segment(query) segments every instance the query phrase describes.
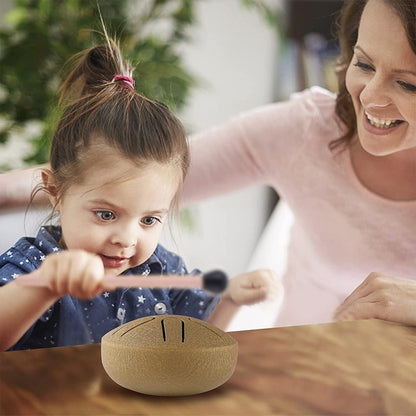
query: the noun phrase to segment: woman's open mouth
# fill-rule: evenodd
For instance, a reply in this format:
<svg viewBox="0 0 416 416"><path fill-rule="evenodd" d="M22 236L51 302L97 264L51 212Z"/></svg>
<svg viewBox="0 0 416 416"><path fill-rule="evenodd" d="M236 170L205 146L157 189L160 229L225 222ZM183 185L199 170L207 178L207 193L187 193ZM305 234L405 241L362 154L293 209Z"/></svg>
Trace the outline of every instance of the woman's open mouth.
<svg viewBox="0 0 416 416"><path fill-rule="evenodd" d="M121 257L114 257L106 256L102 254L100 254L103 264L105 268L117 268L121 267L126 264L129 260L129 258Z"/></svg>
<svg viewBox="0 0 416 416"><path fill-rule="evenodd" d="M366 117L369 123L373 126L380 129L391 129L395 127L404 122L403 120L383 119L378 118L371 115L365 111L364 112Z"/></svg>

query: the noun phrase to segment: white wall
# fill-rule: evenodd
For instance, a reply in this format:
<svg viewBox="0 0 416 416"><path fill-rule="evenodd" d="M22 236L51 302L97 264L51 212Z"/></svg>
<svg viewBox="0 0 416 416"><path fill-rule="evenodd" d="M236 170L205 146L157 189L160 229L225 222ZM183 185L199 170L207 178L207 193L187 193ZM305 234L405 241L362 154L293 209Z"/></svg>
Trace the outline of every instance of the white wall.
<svg viewBox="0 0 416 416"><path fill-rule="evenodd" d="M277 65L278 43L275 32L254 9L243 7L241 0L211 0L197 2L197 23L191 33L192 42L183 48L185 63L190 70L204 79L205 83L193 91L189 107L180 116L189 130L195 132L223 122L241 112L273 100L275 72ZM190 209L195 221L195 229L191 232L182 231L175 234L177 246L166 243L184 257L189 268L197 267L203 270L220 267L232 275L245 270L254 247L264 225L268 211L269 195L267 189L256 187L205 202ZM272 7L278 7L280 0L274 0L269 2Z"/></svg>

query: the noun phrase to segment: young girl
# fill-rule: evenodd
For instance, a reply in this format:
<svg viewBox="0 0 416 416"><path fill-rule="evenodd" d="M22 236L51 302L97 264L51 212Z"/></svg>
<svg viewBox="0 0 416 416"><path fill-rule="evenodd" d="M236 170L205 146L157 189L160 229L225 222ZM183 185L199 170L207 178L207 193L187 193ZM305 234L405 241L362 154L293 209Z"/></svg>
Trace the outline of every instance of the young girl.
<svg viewBox="0 0 416 416"><path fill-rule="evenodd" d="M68 103L53 138L50 154L50 168L42 171L43 187L60 219L60 226L42 227L36 238L22 238L0 258L0 315L0 349L22 349L99 342L104 334L113 328L133 319L152 314L181 314L207 320L219 300L200 290L167 290L131 289L105 290L104 274L118 275L121 280L125 274L185 274L186 270L181 258L157 245L163 226L176 199L189 165L189 151L183 126L164 105L141 96L134 90L131 66L122 60L118 47L109 39L107 45L94 47L86 53L64 83L61 101ZM223 325L239 304L264 300L270 285L270 277L266 272L263 277L248 274L235 277L210 320L215 325ZM47 287L22 287L14 279L19 274L30 274L47 282Z"/></svg>

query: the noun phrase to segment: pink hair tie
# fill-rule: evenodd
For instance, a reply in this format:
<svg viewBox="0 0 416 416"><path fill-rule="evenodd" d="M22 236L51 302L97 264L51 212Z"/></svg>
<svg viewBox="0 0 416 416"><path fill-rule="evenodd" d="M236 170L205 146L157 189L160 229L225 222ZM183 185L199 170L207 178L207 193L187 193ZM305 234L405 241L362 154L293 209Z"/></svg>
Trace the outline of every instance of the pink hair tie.
<svg viewBox="0 0 416 416"><path fill-rule="evenodd" d="M128 87L134 90L134 82L132 78L128 76L117 74L119 75L114 75L112 82L119 81L124 81L127 85Z"/></svg>

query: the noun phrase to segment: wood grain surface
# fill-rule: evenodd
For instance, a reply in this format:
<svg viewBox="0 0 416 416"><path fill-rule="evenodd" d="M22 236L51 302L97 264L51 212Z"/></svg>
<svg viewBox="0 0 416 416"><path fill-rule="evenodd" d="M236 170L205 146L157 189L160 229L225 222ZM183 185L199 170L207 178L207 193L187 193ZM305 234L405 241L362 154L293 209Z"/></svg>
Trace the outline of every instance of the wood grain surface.
<svg viewBox="0 0 416 416"><path fill-rule="evenodd" d="M107 376L101 364L100 345L91 345L0 353L0 415L216 415L313 415L317 414L404 415L416 415L416 328L374 320L307 326L289 327L229 333L240 343L237 367L231 379L221 387L203 394L185 397L163 397L147 396L120 387Z"/></svg>

